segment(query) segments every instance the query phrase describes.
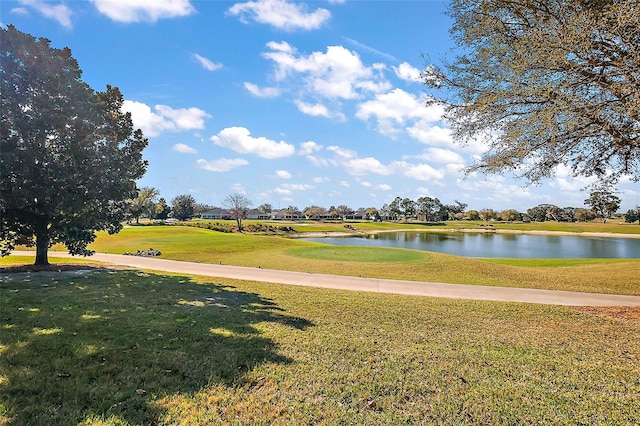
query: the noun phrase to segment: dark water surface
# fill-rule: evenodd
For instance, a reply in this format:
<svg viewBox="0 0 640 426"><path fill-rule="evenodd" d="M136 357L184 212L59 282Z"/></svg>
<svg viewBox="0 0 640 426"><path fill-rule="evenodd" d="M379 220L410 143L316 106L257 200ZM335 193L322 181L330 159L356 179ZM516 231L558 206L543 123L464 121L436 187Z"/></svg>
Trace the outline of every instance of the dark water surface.
<svg viewBox="0 0 640 426"><path fill-rule="evenodd" d="M308 238L304 240L336 245L347 245L404 248L432 251L467 257L502 258L640 258L640 239L636 238L551 236L512 234L474 233L439 233L403 231L401 232L383 233L361 237L323 238Z"/></svg>

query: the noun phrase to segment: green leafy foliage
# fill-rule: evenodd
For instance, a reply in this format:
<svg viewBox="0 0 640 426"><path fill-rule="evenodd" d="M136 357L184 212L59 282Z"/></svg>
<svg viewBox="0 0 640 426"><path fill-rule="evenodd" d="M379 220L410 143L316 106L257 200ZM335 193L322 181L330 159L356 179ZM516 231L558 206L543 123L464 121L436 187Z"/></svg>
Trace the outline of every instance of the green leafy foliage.
<svg viewBox="0 0 640 426"><path fill-rule="evenodd" d="M95 238L94 230L105 230L113 234L119 231L125 214L126 199L131 198L136 189L135 181L144 174L147 164L142 159L142 150L148 145L140 130L134 131L130 115L122 112L123 97L117 88L108 85L105 92L96 92L81 80L81 71L70 50L51 48L49 40L22 33L12 26L0 29L2 40L0 57L1 85L1 107L0 192L1 236L3 255L16 244L37 245L36 264L47 264L47 249L54 243L64 243L71 254L90 254L86 247Z"/></svg>

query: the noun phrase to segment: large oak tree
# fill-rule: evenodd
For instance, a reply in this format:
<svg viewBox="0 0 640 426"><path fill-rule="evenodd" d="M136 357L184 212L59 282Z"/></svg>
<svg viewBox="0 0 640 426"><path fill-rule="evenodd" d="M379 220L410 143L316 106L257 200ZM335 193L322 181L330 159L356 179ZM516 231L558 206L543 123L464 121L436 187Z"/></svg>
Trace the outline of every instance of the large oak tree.
<svg viewBox="0 0 640 426"><path fill-rule="evenodd" d="M456 140L461 141L477 138L487 141L490 149L469 169L490 172L515 171L533 182L552 175L557 166L563 164L569 167L574 175L595 176L615 181L623 174L640 180L640 4L635 0L451 0L448 14L454 21L451 33L459 48L455 57L442 68L429 66L423 74L425 85L441 90L435 102L443 103Z"/></svg>
<svg viewBox="0 0 640 426"><path fill-rule="evenodd" d="M96 92L81 79L82 73L69 48L52 48L48 39L34 37L9 26L0 30L1 119L0 128L0 232L2 255L8 254L16 244L36 245L36 265L48 264L48 250L54 243L63 243L71 254L88 255L92 253L86 246L95 239L95 230L105 230L111 233L119 232L126 210L126 200L136 195L136 180L143 176L148 164L142 159L142 151L148 143L140 130L134 131L130 114L122 112L123 97L117 88L108 85L105 92Z"/></svg>

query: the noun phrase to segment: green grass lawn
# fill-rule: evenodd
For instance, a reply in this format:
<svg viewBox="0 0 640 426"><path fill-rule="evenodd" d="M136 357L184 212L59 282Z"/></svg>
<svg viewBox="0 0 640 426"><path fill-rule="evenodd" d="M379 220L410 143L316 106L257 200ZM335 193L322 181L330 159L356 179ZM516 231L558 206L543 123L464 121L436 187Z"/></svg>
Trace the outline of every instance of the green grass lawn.
<svg viewBox="0 0 640 426"><path fill-rule="evenodd" d="M640 424L640 345L640 309L580 309L522 304L448 300L339 291L227 280L112 270L95 270L88 272L51 272L3 274L0 286L0 425L258 424L588 424L627 425ZM359 261L371 265L365 255Z"/></svg>
<svg viewBox="0 0 640 426"><path fill-rule="evenodd" d="M124 252L152 248L162 251L162 258L209 263L218 263L267 268L330 274L424 281L505 286L640 295L640 259L599 259L579 260L571 259L549 260L524 259L518 260L487 260L466 258L431 252L375 247L341 247L273 236L222 233L205 229L180 226L140 226L125 228L118 234L110 236L102 233L90 247L96 251L120 254Z"/></svg>

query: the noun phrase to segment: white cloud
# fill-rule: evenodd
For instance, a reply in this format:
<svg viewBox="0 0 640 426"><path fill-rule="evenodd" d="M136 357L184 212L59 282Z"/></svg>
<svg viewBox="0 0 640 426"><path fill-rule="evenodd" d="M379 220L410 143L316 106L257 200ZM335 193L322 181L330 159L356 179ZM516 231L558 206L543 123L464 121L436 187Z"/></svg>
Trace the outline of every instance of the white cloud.
<svg viewBox="0 0 640 426"><path fill-rule="evenodd" d="M227 148L239 153L257 155L263 158L272 159L292 156L295 152L295 147L283 141L277 142L264 137L252 137L250 131L243 127L230 127L222 130L216 135L210 138L216 145Z"/></svg>
<svg viewBox="0 0 640 426"><path fill-rule="evenodd" d="M72 24L71 20L72 12L70 8L63 4L52 5L51 3L39 0L20 0L21 4L31 7L44 16L54 20L67 29L72 29ZM17 8L12 10L12 12L20 14L22 8Z"/></svg>
<svg viewBox="0 0 640 426"><path fill-rule="evenodd" d="M377 187L377 189L384 191L389 191L393 188L390 185L386 184L379 184Z"/></svg>
<svg viewBox="0 0 640 426"><path fill-rule="evenodd" d="M202 169L214 172L227 172L232 170L249 164L247 160L239 158L235 159L228 159L223 158L209 161L202 159L197 160L197 166Z"/></svg>
<svg viewBox="0 0 640 426"><path fill-rule="evenodd" d="M558 165L555 170L554 175L554 179L549 182L550 186L561 191L569 191L573 192L581 190L596 182L597 178L593 177L578 176L574 177L572 174L571 168L565 165Z"/></svg>
<svg viewBox="0 0 640 426"><path fill-rule="evenodd" d="M313 141L308 141L299 144L299 149L298 151L299 155L303 155L304 156L309 155L313 153L318 152L322 149L322 145L320 145L317 143Z"/></svg>
<svg viewBox="0 0 640 426"><path fill-rule="evenodd" d="M349 188L351 186L349 182L345 181L341 181L340 184L342 187Z"/></svg>
<svg viewBox="0 0 640 426"><path fill-rule="evenodd" d="M380 161L372 157L365 158L360 158L347 160L342 164L351 175L365 175L370 174L389 175L393 174L393 170L391 167L383 165Z"/></svg>
<svg viewBox="0 0 640 426"><path fill-rule="evenodd" d="M209 59L198 54L194 54L194 58L200 63L203 68L209 71L215 71L220 69L224 66L220 63L215 63Z"/></svg>
<svg viewBox="0 0 640 426"><path fill-rule="evenodd" d="M275 173L276 177L277 177L281 179L291 179L292 177L291 173L285 170L277 170Z"/></svg>
<svg viewBox="0 0 640 426"><path fill-rule="evenodd" d="M305 114L312 116L319 116L330 117L331 115L328 109L325 105L319 103L317 104L310 104L296 99L295 104L297 106L298 110Z"/></svg>
<svg viewBox="0 0 640 426"><path fill-rule="evenodd" d="M165 105L156 105L155 108L161 116L169 119L175 126L177 130L204 129L204 118L212 117L201 109L195 107L174 109Z"/></svg>
<svg viewBox="0 0 640 426"><path fill-rule="evenodd" d="M444 177L444 171L435 169L427 164L412 164L402 161L396 161L391 165L397 170L405 176L416 180L436 182L441 181Z"/></svg>
<svg viewBox="0 0 640 426"><path fill-rule="evenodd" d="M274 192L281 195L291 195L295 191L305 191L310 189L314 189L312 185L304 184L283 184L274 189Z"/></svg>
<svg viewBox="0 0 640 426"><path fill-rule="evenodd" d="M186 144L180 143L174 145L172 149L177 152L189 154L197 154L197 150Z"/></svg>
<svg viewBox="0 0 640 426"><path fill-rule="evenodd" d="M419 70L408 63L404 62L397 67L394 66L393 69L396 75L403 80L410 82L420 82L420 70Z"/></svg>
<svg viewBox="0 0 640 426"><path fill-rule="evenodd" d="M147 105L143 103L135 101L125 100L121 109L126 112L130 112L133 121L134 127L142 129L145 136L156 136L165 131L183 131L204 128L204 119L211 116L203 110L194 107L183 109L174 109L165 105L158 105L154 106L155 112Z"/></svg>
<svg viewBox="0 0 640 426"><path fill-rule="evenodd" d="M310 189L314 189L312 185L304 184L283 184L279 186L281 187L279 188L284 188L290 190L301 191L305 191Z"/></svg>
<svg viewBox="0 0 640 426"><path fill-rule="evenodd" d="M280 89L275 87L264 87L262 88L252 83L248 82L244 82L244 87L253 95L259 98L274 98L280 96Z"/></svg>
<svg viewBox="0 0 640 426"><path fill-rule="evenodd" d="M408 135L414 139L426 144L444 146L453 146L452 134L450 129L439 126L426 121L420 121L413 126L406 129Z"/></svg>
<svg viewBox="0 0 640 426"><path fill-rule="evenodd" d="M366 181L361 181L359 182L361 186L366 187L371 187L373 186L370 182Z"/></svg>
<svg viewBox="0 0 640 426"><path fill-rule="evenodd" d="M419 123L423 131L434 123L442 119L443 111L442 107L436 106L425 107L425 103L426 99L419 98L401 89L397 88L389 92L379 94L373 99L359 104L356 113L356 117L364 121L368 120L372 117L376 119L378 133L392 137L411 128L410 126Z"/></svg>
<svg viewBox="0 0 640 426"><path fill-rule="evenodd" d="M417 157L418 158L437 163L452 164L464 164L465 162L461 155L453 151L447 149L439 148L432 148L425 149L425 152Z"/></svg>
<svg viewBox="0 0 640 426"><path fill-rule="evenodd" d="M364 65L358 55L341 46L328 46L326 53L320 52L314 52L306 56L298 54L295 48L285 42L279 43L271 42L266 45L271 50L262 55L267 59L272 60L275 64L275 78L279 81L295 82L295 77L300 77L305 90L315 96L334 100L359 98L362 92L373 91L377 92L387 90L392 86L378 75L374 74L373 69Z"/></svg>
<svg viewBox="0 0 640 426"><path fill-rule="evenodd" d="M319 28L330 19L331 14L327 9L319 8L312 12L308 12L306 4L302 3L293 3L283 0L258 0L241 3L237 3L228 9L227 13L234 16L238 16L241 22L247 23L251 20L260 23L269 25L286 31L305 30L311 30Z"/></svg>
<svg viewBox="0 0 640 426"><path fill-rule="evenodd" d="M342 159L349 159L356 158L358 154L354 151L348 149L337 146L330 146L326 149L331 152L332 152L338 157Z"/></svg>
<svg viewBox="0 0 640 426"><path fill-rule="evenodd" d="M318 184L322 183L326 183L330 181L330 178L326 177L315 177L314 179L313 177L313 182Z"/></svg>
<svg viewBox="0 0 640 426"><path fill-rule="evenodd" d="M187 16L195 12L195 8L191 4L189 0L91 0L99 12L105 15L114 21L126 23L146 21L151 22L155 22L160 19Z"/></svg>
<svg viewBox="0 0 640 426"><path fill-rule="evenodd" d="M235 193L238 193L243 195L247 194L246 189L243 184L239 183L236 183L231 186L231 190Z"/></svg>

